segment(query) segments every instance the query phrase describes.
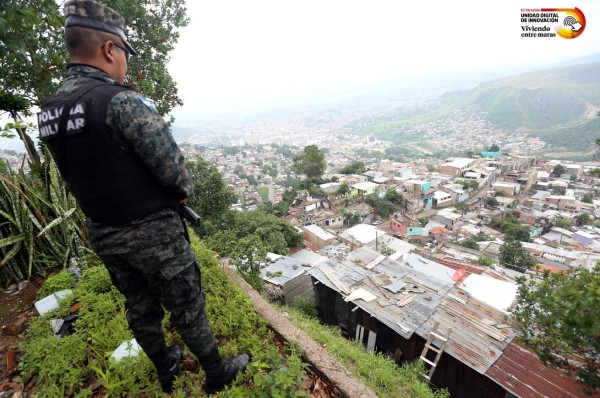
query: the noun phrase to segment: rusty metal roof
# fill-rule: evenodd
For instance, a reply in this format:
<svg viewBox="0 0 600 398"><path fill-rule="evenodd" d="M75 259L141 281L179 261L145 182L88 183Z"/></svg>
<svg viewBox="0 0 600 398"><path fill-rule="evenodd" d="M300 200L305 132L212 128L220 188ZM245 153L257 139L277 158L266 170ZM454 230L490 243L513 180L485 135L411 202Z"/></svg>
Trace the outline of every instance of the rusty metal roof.
<svg viewBox="0 0 600 398"><path fill-rule="evenodd" d="M586 395L582 387L574 378L566 376L562 371L544 366L534 354L522 345L512 342L504 351L504 355L499 358L493 366L489 368L485 375L516 396L523 398L538 398L542 397L555 398L566 398L587 397L596 398L600 397L600 392L593 395Z"/></svg>
<svg viewBox="0 0 600 398"><path fill-rule="evenodd" d="M485 373L503 353L503 351L515 336L515 332L507 323L507 319L503 313L470 296L467 292L455 286L444 296L440 304L429 318L415 333L427 340L435 323L439 322L439 335L450 335L443 351L481 373Z"/></svg>

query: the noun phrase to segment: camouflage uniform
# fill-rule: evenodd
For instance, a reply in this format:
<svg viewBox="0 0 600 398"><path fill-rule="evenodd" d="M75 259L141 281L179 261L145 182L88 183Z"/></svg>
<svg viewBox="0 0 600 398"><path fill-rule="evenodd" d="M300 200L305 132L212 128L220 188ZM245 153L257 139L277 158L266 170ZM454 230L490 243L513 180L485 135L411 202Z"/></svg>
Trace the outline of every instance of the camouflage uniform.
<svg viewBox="0 0 600 398"><path fill-rule="evenodd" d="M127 319L139 344L150 357L165 348L165 337L161 324L164 314L161 304L170 312L172 323L192 352L198 356L207 355L216 343L205 313L205 303L200 284L200 270L184 234L182 222L175 209L166 208L147 216L122 225L105 225L88 219L87 226L91 246L100 257L109 271L114 285L126 296ZM192 194L192 177L182 154L174 141L167 125L148 100L133 90L119 92L110 102L105 119L109 135L120 148L131 151L138 156L164 186L181 194L183 198ZM85 65L69 65L63 84L57 91L57 95L66 95L91 79L113 83L117 83L110 75L96 68Z"/></svg>
<svg viewBox="0 0 600 398"><path fill-rule="evenodd" d="M134 91L117 84L124 76L129 55L136 52L126 40L124 19L112 9L94 0L68 0L65 4L66 28L80 28L106 32L121 39L115 41L109 36L91 55L77 51L83 39L84 47L96 44L77 30L66 30L71 59L81 59L106 68L111 74L89 65L70 63L61 88L42 106L38 116L40 139L48 144L65 180L90 218L87 222L90 244L104 262L114 284L126 296L127 320L139 344L154 363L163 392L172 392L182 357L182 347L174 345L167 349L161 323L164 316L163 307L169 311L172 324L195 355L206 374L205 392L210 393L220 391L235 380L237 374L244 371L251 357L248 353L223 361L205 313L205 301L200 282L200 271L185 235L185 228L175 208L180 200L192 194L192 175L167 126L150 101ZM114 57L111 52L116 47L125 52L124 56Z"/></svg>

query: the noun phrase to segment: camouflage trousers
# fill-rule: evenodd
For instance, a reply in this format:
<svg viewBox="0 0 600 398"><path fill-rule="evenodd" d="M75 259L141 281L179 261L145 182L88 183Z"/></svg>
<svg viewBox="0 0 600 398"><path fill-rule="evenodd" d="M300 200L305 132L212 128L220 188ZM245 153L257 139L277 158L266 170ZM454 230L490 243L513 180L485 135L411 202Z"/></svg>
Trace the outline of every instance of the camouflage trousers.
<svg viewBox="0 0 600 398"><path fill-rule="evenodd" d="M192 353L197 356L208 355L216 342L205 312L205 300L201 285L201 274L190 246L183 236L179 235L174 241L131 252L119 254L99 254L110 274L113 284L126 297L127 320L138 343L149 357L165 351L165 336L161 324L164 314L163 307L170 312L170 321Z"/></svg>

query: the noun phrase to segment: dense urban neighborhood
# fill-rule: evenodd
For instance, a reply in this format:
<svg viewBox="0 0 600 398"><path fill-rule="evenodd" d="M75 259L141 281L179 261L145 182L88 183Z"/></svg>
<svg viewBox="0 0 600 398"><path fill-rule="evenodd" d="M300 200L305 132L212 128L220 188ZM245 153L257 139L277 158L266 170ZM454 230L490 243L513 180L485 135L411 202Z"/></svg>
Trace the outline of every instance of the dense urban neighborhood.
<svg viewBox="0 0 600 398"><path fill-rule="evenodd" d="M506 155L495 144L475 156L400 162L377 158L354 159L340 148L324 154L326 167L319 183L303 189L292 189L307 177L297 172L300 149L272 144L203 149L199 154L215 163L240 200L233 207L243 212L268 208L303 232L305 248L285 256L269 254L270 261L261 266L261 275L275 297L290 305L299 297L314 299L320 320L339 327L346 337L362 341L367 350L387 353L399 363L420 358L427 364L428 376L436 386L448 388L453 397L503 397L582 396L582 386L558 370L543 365L533 352L515 338L519 329L509 314L516 304L519 278L534 278L543 272L560 273L574 269L592 269L600 258L599 200L595 200L598 165ZM377 146L367 138L366 146ZM289 192L296 193L290 202Z"/></svg>

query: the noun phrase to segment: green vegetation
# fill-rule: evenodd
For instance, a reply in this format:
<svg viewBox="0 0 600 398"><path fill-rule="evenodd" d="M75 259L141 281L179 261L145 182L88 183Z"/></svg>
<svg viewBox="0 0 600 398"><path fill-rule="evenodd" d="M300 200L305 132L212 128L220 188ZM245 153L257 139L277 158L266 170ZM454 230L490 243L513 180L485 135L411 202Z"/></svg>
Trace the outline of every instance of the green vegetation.
<svg viewBox="0 0 600 398"><path fill-rule="evenodd" d="M582 199L580 200L584 203L593 203L593 194L589 193L585 193L587 194L584 194Z"/></svg>
<svg viewBox="0 0 600 398"><path fill-rule="evenodd" d="M0 176L0 213L2 221L0 227L0 284L28 279L34 274L44 275L53 268L68 266L70 259L85 267L85 255L87 251L83 229L84 217L79 209L73 196L68 192L59 176L56 165L46 152L46 162L35 168L30 175L10 172Z"/></svg>
<svg viewBox="0 0 600 398"><path fill-rule="evenodd" d="M580 268L561 273L552 273L545 271L534 278L527 278L522 277L517 280L519 286L517 298L511 314L517 320L520 339L535 352L544 363L558 368L569 374L575 374L578 379L597 392L600 387L600 375L598 371L598 354L600 350L600 340L597 335L600 328L600 265L596 265L592 270Z"/></svg>
<svg viewBox="0 0 600 398"><path fill-rule="evenodd" d="M485 202L486 206L492 207L496 207L500 204L498 200L494 197L488 197Z"/></svg>
<svg viewBox="0 0 600 398"><path fill-rule="evenodd" d="M380 353L368 353L359 342L346 340L341 334L338 328L320 324L316 319L307 316L301 311L294 308L285 307L289 319L299 328L303 330L314 340L323 346L358 379L373 390L378 397L387 398L410 398L414 397L425 398L445 398L450 396L446 390L432 391L422 376L425 371L421 362L416 362L398 367L392 359Z"/></svg>
<svg viewBox="0 0 600 398"><path fill-rule="evenodd" d="M326 166L324 152L315 145L309 145L304 148L302 153L294 157L294 168L297 173L306 175L308 179L320 179L324 172Z"/></svg>
<svg viewBox="0 0 600 398"><path fill-rule="evenodd" d="M350 188L348 184L348 183L345 182L341 184L336 193L338 195L345 195L350 192Z"/></svg>
<svg viewBox="0 0 600 398"><path fill-rule="evenodd" d="M576 225L579 226L587 225L591 224L592 221L590 216L589 215L585 213L582 213L575 217Z"/></svg>
<svg viewBox="0 0 600 398"><path fill-rule="evenodd" d="M565 167L560 164L558 164L554 166L554 167L551 174L557 177L558 177L565 173L566 171Z"/></svg>
<svg viewBox="0 0 600 398"><path fill-rule="evenodd" d="M107 270L96 260L83 274L81 281L73 290L73 295L63 300L59 309L31 321L28 328L27 341L21 345L24 353L19 366L24 381L33 381L32 395L89 397L98 395L107 396L163 396L152 364L145 355L134 358L126 358L117 363L108 356L121 342L132 338L125 316L124 298L112 285ZM217 263L212 253L194 235L192 244L202 268L202 285L207 297L206 311L216 337L221 343L220 351L226 358L243 351L251 352L254 359L245 374L239 377L235 385L219 396L238 397L295 397L306 396L301 384L305 376L303 363L297 349L288 343L281 349L272 341L276 338L264 321L254 310L248 298L227 277ZM203 371L183 371L175 384L174 397L203 396L201 388L204 376ZM74 333L62 339L56 338L51 331L49 320L68 315L70 305L79 300L81 306ZM73 286L61 273L49 278L45 286L47 292ZM168 342L176 342L180 339L170 325L167 317L164 322ZM192 356L186 349L184 356Z"/></svg>
<svg viewBox="0 0 600 398"><path fill-rule="evenodd" d="M527 136L540 137L551 145L571 151L587 151L594 148L590 143L596 140L600 126L600 118L588 118L588 104L600 104L600 62L584 64L533 72L486 82L471 90L450 92L442 96L435 107L412 110L400 109L361 126L366 133L400 144L422 140L421 130L414 127L419 124L445 119L460 111L475 109L485 112L487 118L492 124L504 129L513 130L523 127L528 129Z"/></svg>
<svg viewBox="0 0 600 398"><path fill-rule="evenodd" d="M455 205L455 208L461 212L461 214L463 214L469 210L469 205L465 202L467 201L462 201L464 202L460 202Z"/></svg>
<svg viewBox="0 0 600 398"><path fill-rule="evenodd" d="M477 181L469 180L470 181L462 180L457 180L456 183L462 185L465 190L474 190L478 188L479 186L478 182Z"/></svg>
<svg viewBox="0 0 600 398"><path fill-rule="evenodd" d="M535 260L523 246L520 241L509 238L505 242L500 249L500 264L509 268L524 272L527 270L533 269L537 264Z"/></svg>
<svg viewBox="0 0 600 398"><path fill-rule="evenodd" d="M188 165L193 174L193 185L194 193L187 203L201 218L201 225L196 231L202 235L211 234L216 230L229 223L228 215L230 211L230 205L236 201L236 197L232 189L226 186L219 171L214 164L210 163L199 157L194 161L188 162Z"/></svg>
<svg viewBox="0 0 600 398"><path fill-rule="evenodd" d="M478 244L476 240L472 238L469 238L464 240L456 242L459 245L466 248L474 250L478 250L480 249Z"/></svg>
<svg viewBox="0 0 600 398"><path fill-rule="evenodd" d="M481 266L488 267L492 266L495 262L492 257L484 255L478 259L477 259L476 263Z"/></svg>
<svg viewBox="0 0 600 398"><path fill-rule="evenodd" d="M385 200L396 205L400 205L403 201L403 195L400 193L395 189L388 189L384 197Z"/></svg>
<svg viewBox="0 0 600 398"><path fill-rule="evenodd" d="M358 213L354 213L344 210L343 214L344 220L344 225L350 226L354 226L360 222L360 214Z"/></svg>
<svg viewBox="0 0 600 398"><path fill-rule="evenodd" d="M366 168L364 162L360 161L353 161L352 163L340 169L339 173L344 174L360 174L364 172L365 172Z"/></svg>
<svg viewBox="0 0 600 398"><path fill-rule="evenodd" d="M570 227L570 221L567 219L563 218L559 218L554 222L555 226L560 228L567 229Z"/></svg>
<svg viewBox="0 0 600 398"><path fill-rule="evenodd" d="M504 218L500 219L493 219L489 226L505 234L507 239L513 239L524 242L530 242L530 228L524 225L509 211Z"/></svg>
<svg viewBox="0 0 600 398"><path fill-rule="evenodd" d="M25 145L30 165L34 167L40 166L41 160L33 141L28 135L34 128L20 122L24 116L31 116L31 106L40 106L56 89L67 62L67 54L64 43L64 19L57 3L51 0L5 0L0 7L1 20L0 41L2 45L0 52L0 79L2 86L0 93L0 111L7 112L17 127L14 129ZM119 12L129 23L127 27L129 42L140 54L128 63L129 72L124 84L130 85L154 101L157 111L163 116L168 114L172 108L183 103L177 92L176 84L167 70L168 56L179 36L178 29L187 25L186 8L163 1L152 4L123 2L119 0L107 0L103 2Z"/></svg>
<svg viewBox="0 0 600 398"><path fill-rule="evenodd" d="M374 207L374 212L382 218L387 218L391 214L397 211L399 207L394 203L384 198L378 198L370 197L365 200L365 202L370 205Z"/></svg>

